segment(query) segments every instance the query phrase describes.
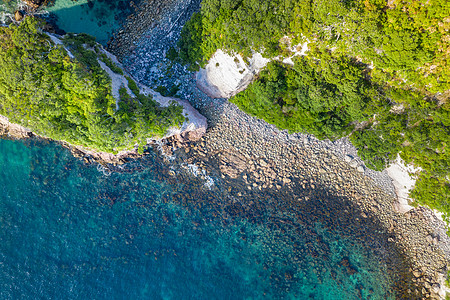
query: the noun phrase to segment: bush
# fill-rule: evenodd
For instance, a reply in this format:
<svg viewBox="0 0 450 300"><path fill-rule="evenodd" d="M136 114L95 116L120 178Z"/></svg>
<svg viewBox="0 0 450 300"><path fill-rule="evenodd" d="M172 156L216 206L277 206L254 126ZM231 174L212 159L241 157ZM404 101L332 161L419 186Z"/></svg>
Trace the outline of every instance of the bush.
<svg viewBox="0 0 450 300"><path fill-rule="evenodd" d="M112 61L106 54L102 53L100 53L99 56L100 60L108 66L113 72L117 74L124 75L123 70Z"/></svg>
<svg viewBox="0 0 450 300"><path fill-rule="evenodd" d="M146 138L155 138L163 136L171 126L177 126L184 121L181 107L173 104L166 108L160 107L152 98L139 94L136 85L132 80L128 83L137 94L135 98L127 94L125 87L120 90L119 110L115 110L116 102L111 93L111 79L98 63L98 57L94 50L87 49L83 46L94 41L86 35L68 35L63 41L76 58L71 59L63 47L54 44L48 36L41 31L44 22L28 16L19 26L0 27L0 113L8 118L13 122L29 128L38 134L57 140L63 140L73 144L113 153L126 149L133 149L136 144L146 144ZM90 44L91 49L96 44Z"/></svg>

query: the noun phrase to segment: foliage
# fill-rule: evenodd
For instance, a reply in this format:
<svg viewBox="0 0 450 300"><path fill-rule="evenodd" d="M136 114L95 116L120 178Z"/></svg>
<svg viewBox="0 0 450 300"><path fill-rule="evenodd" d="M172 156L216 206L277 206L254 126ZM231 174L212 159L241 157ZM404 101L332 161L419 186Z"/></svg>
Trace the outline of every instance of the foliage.
<svg viewBox="0 0 450 300"><path fill-rule="evenodd" d="M372 169L383 170L399 154L407 162L423 169L411 194L417 203L441 210L448 218L450 214L449 200L450 158L448 151L450 139L450 6L446 0L391 1L371 0L319 0L297 1L273 0L203 0L200 12L194 15L184 28L177 47L183 62L197 67L204 65L218 48L249 58L255 50L270 58L293 56L292 47L307 41L309 50L306 58L298 58L292 68L273 61L247 89L230 100L243 110L281 128L314 134L320 138L337 138L348 134L359 154Z"/></svg>
<svg viewBox="0 0 450 300"><path fill-rule="evenodd" d="M98 56L102 62L106 64L113 72L120 75L124 75L123 70L118 66L104 53L100 53Z"/></svg>
<svg viewBox="0 0 450 300"><path fill-rule="evenodd" d="M182 30L179 45L179 56L182 62L186 64L190 64L190 70L198 70L199 67L197 62L202 61L204 55L203 50L200 46L202 42L202 15L199 13L194 13L190 21L186 23ZM170 53L173 58L173 53Z"/></svg>
<svg viewBox="0 0 450 300"><path fill-rule="evenodd" d="M137 85L135 81L131 78L127 76L124 77L126 78L128 83L128 87L136 96L140 94L140 90Z"/></svg>
<svg viewBox="0 0 450 300"><path fill-rule="evenodd" d="M401 150L401 145L405 139L401 132L405 129L406 115L397 115L389 113L379 117L377 126L373 126L372 128L367 128L353 132L349 139L358 150L359 157L364 160L368 167L378 171L381 171L387 167L397 156L397 155Z"/></svg>
<svg viewBox="0 0 450 300"><path fill-rule="evenodd" d="M166 54L166 58L172 61L174 61L178 58L178 54L177 50L174 47L170 47Z"/></svg>
<svg viewBox="0 0 450 300"><path fill-rule="evenodd" d="M28 16L19 26L0 27L0 114L6 116L13 122L29 128L38 134L58 140L64 140L72 144L85 146L98 150L110 152L133 148L137 144L145 144L147 138L163 136L170 126L176 126L184 120L181 114L181 108L173 104L167 108L162 108L150 97L138 94L135 98L125 93L118 103L120 109L116 110L116 102L111 91L111 79L98 63L98 54L88 48L96 48L95 40L87 35L67 35L64 40L65 47L76 57L71 58L63 46L54 44L48 36L41 31L44 22Z"/></svg>
<svg viewBox="0 0 450 300"><path fill-rule="evenodd" d="M179 89L179 85L172 85L169 90L168 88L164 86L160 86L156 87L155 91L159 92L162 96L167 97L173 97L178 93Z"/></svg>
<svg viewBox="0 0 450 300"><path fill-rule="evenodd" d="M288 47L307 40L310 48L327 48L353 57L357 56L364 62L368 64L372 63L377 72L381 72L390 78L388 84L403 86L407 85L432 94L450 89L450 36L448 32L450 28L450 7L446 0L419 0L412 3L405 1L396 1L391 4L378 0L350 0L346 1L332 0L291 1L279 0L203 0L200 12L193 15L184 27L178 45L180 56L183 62L197 68L205 63L218 48L250 56L256 50L270 57L278 55L290 55Z"/></svg>
<svg viewBox="0 0 450 300"><path fill-rule="evenodd" d="M353 123L367 120L373 113L373 108L369 104L372 96L376 96L376 90L365 77L363 68L349 58L344 57L332 58L328 52L323 52L321 61L301 57L296 59L293 68L277 62L270 62L266 69L261 72L257 81L252 84L243 92L235 96L231 101L250 114L260 117L282 129L312 133L320 138L326 138L335 139L343 136L351 131Z"/></svg>

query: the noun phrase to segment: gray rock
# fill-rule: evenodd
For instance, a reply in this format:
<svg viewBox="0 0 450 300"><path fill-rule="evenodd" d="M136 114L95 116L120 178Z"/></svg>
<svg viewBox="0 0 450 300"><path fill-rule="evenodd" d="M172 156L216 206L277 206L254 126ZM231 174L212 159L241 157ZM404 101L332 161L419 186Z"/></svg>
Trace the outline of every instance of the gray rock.
<svg viewBox="0 0 450 300"><path fill-rule="evenodd" d="M357 171L363 173L365 170L364 166L360 165L357 167Z"/></svg>
<svg viewBox="0 0 450 300"><path fill-rule="evenodd" d="M345 162L350 163L352 161L353 157L349 155L346 155L344 158Z"/></svg>
<svg viewBox="0 0 450 300"><path fill-rule="evenodd" d="M268 165L266 161L262 159L259 161L259 163L262 167L266 167Z"/></svg>
<svg viewBox="0 0 450 300"><path fill-rule="evenodd" d="M358 162L356 160L352 160L349 164L352 168L356 168L358 166Z"/></svg>
<svg viewBox="0 0 450 300"><path fill-rule="evenodd" d="M14 16L16 21L20 22L24 17L24 15L22 11L16 10Z"/></svg>

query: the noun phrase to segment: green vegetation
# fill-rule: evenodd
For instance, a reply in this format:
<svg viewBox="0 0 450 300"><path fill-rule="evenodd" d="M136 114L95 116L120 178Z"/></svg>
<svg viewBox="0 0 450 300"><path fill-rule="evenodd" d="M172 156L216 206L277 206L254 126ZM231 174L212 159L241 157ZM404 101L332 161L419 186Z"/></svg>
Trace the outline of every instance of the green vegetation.
<svg viewBox="0 0 450 300"><path fill-rule="evenodd" d="M248 113L263 118L268 122L274 124L280 128L287 129L292 132L309 132L320 138L326 138L335 139L351 132L353 122L368 120L374 113L376 106L386 105L383 101L371 101L378 98L377 89L366 80L363 67L350 59L343 57L337 59L331 58L329 53L321 53L322 60L300 58L296 59L294 67L289 67L277 62L272 62L261 72L257 81L252 84L243 92L234 97L232 101ZM332 64L327 64L325 58L332 60Z"/></svg>
<svg viewBox="0 0 450 300"><path fill-rule="evenodd" d="M124 74L122 69L115 64L105 53L101 53L97 56L99 56L100 60L108 66L114 73L122 75Z"/></svg>
<svg viewBox="0 0 450 300"><path fill-rule="evenodd" d="M270 63L247 89L231 99L243 110L283 129L312 133L318 137L334 139L348 135L368 166L381 171L399 155L407 162L421 168L416 185L411 194L417 204L426 205L444 212L446 218L450 218L450 155L448 150L450 139L450 5L446 0L393 1L367 0L340 1L336 0L287 1L281 0L203 0L200 12L194 15L184 28L178 46L179 58L193 69L203 66L217 49L223 49L249 58L255 50L269 57L286 57L294 55L289 49L307 41L309 50L306 57L295 58L293 67L276 62Z"/></svg>
<svg viewBox="0 0 450 300"><path fill-rule="evenodd" d="M167 97L173 97L178 93L179 89L179 85L175 85L175 84L171 86L169 90L166 86L157 86L155 90L155 91L159 92L162 96Z"/></svg>
<svg viewBox="0 0 450 300"><path fill-rule="evenodd" d="M38 134L57 140L64 140L75 145L80 145L103 151L112 152L133 148L137 144L141 146L146 144L147 138L163 136L170 126L177 126L184 121L181 107L174 104L162 109L152 98L140 94L135 82L129 79L129 85L136 97L130 96L123 87L120 91L120 99L117 99L119 107L116 111L116 100L112 95L111 79L97 61L103 57L97 53L95 39L87 35L67 35L63 41L65 47L74 55L71 59L63 45L55 45L47 35L41 32L43 21L28 16L19 26L0 27L0 114L6 116L13 122L29 128Z"/></svg>
<svg viewBox="0 0 450 300"><path fill-rule="evenodd" d="M289 55L289 47L308 40L310 48L322 48L332 49L336 53L359 58L363 63L372 64L374 73L382 73L382 80L390 85L404 87L408 85L431 94L450 89L450 63L449 52L450 36L448 32L450 28L450 6L446 0L422 0L411 3L404 1L393 1L388 7L386 1L374 0L351 0L347 1L329 0L296 1L274 0L203 0L200 12L194 15L183 29L178 46L180 59L194 68L204 64L217 49L223 49L251 56L252 51L260 51L268 57Z"/></svg>

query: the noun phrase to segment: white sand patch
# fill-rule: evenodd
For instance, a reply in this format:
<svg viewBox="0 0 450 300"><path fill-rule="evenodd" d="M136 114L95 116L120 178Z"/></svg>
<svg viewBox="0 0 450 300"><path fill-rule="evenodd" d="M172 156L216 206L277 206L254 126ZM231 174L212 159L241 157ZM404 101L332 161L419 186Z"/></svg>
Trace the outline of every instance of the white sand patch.
<svg viewBox="0 0 450 300"><path fill-rule="evenodd" d="M440 212L435 209L432 210L434 214L438 219L446 224L447 224L444 219L444 213Z"/></svg>
<svg viewBox="0 0 450 300"><path fill-rule="evenodd" d="M253 80L260 70L266 66L272 59L265 58L258 52L254 53L247 64L239 54L232 56L219 49L209 61L205 68L200 69L196 75L197 84L198 88L204 92L209 96L213 98L229 98L244 90ZM302 43L288 48L293 55L287 58L276 57L272 60L281 60L284 64L294 65L293 58L300 55L305 55L308 50L307 42Z"/></svg>
<svg viewBox="0 0 450 300"><path fill-rule="evenodd" d="M409 194L410 190L414 187L416 180L411 176L422 170L420 168L416 168L410 165L405 165L404 161L398 156L394 163L388 168L386 170L389 176L392 180L397 196L397 203L394 204L394 208L396 212L404 213L414 208L409 205L410 201Z"/></svg>
<svg viewBox="0 0 450 300"><path fill-rule="evenodd" d="M386 170L389 176L392 180L397 196L397 201L394 205L394 210L400 213L404 213L415 208L408 204L412 202L412 200L409 196L410 191L414 186L417 180L413 177L417 174L423 169L417 168L411 165L405 165L405 163L398 155L397 158L393 164L388 168ZM432 211L435 216L441 221L445 224L447 224L444 220L443 213L433 209Z"/></svg>

